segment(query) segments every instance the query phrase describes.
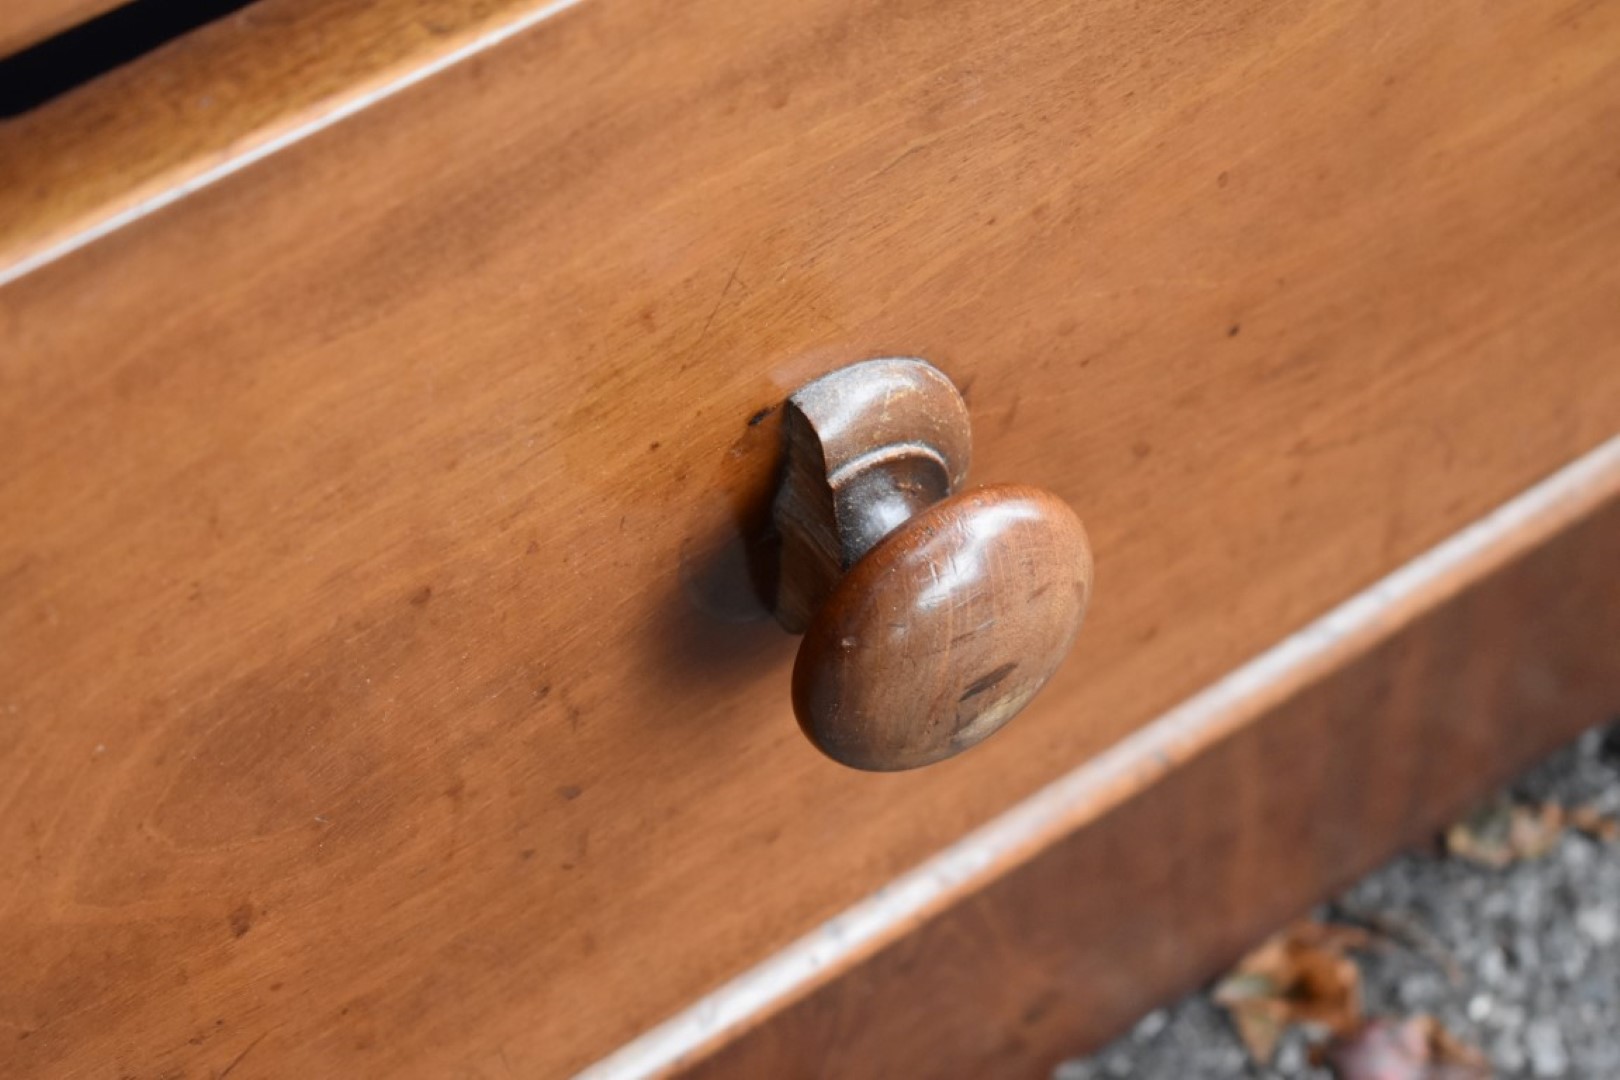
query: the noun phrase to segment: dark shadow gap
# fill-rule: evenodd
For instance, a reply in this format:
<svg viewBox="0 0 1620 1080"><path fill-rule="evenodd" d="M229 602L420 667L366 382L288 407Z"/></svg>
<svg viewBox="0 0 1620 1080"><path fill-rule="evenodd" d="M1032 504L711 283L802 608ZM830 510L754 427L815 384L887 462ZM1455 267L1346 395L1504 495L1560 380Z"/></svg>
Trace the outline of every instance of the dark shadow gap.
<svg viewBox="0 0 1620 1080"><path fill-rule="evenodd" d="M247 6L252 0L135 0L0 60L0 118L16 117L136 59L181 36Z"/></svg>

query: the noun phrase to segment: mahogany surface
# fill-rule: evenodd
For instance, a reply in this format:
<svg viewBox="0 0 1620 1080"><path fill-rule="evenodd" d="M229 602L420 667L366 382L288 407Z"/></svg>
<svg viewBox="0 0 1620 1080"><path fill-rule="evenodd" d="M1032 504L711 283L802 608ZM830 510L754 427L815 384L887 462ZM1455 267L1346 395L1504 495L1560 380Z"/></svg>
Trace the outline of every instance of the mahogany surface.
<svg viewBox="0 0 1620 1080"><path fill-rule="evenodd" d="M150 57L115 68L77 89L0 123L0 282L44 255L82 243L84 238L203 182L401 86L466 50L569 6L577 0L371 0L336 4L326 0L256 0L245 8L166 43ZM82 9L69 0L4 0L0 13L18 39L46 36L68 25L114 6L113 0L87 0Z"/></svg>
<svg viewBox="0 0 1620 1080"><path fill-rule="evenodd" d="M846 365L795 390L782 405L780 479L772 502L770 526L759 547L761 589L780 624L791 633L802 634L843 577L876 543L917 513L960 489L966 481L972 458L972 423L968 405L947 375L920 358L882 357Z"/></svg>
<svg viewBox="0 0 1620 1080"><path fill-rule="evenodd" d="M125 0L6 0L0 7L0 58L23 49L116 7Z"/></svg>
<svg viewBox="0 0 1620 1080"><path fill-rule="evenodd" d="M560 1075L596 1059L1620 428L1619 8L1587 4L1164 3L800 4L596 1L573 7L0 288L0 865L0 1032L12 1074L259 1075ZM740 623L730 554L770 493L778 434L771 411L796 385L861 356L928 355L966 389L975 424L975 480L1035 483L1085 511L1103 590L1076 655L1015 726L971 755L913 774L870 777L838 768L803 745L782 692L794 642L769 623ZM12 226L81 162L96 185L139 139L181 138L183 121L124 129L111 79L45 111L84 127L0 126L0 224ZM296 72L245 84L248 110L297 92ZM162 84L163 54L128 75Z"/></svg>
<svg viewBox="0 0 1620 1080"><path fill-rule="evenodd" d="M1354 880L1403 846L1427 843L1471 802L1588 726L1620 717L1620 500L1614 497L1601 511L1396 630L1366 654L1305 686L1245 724L1233 737L1184 763L1016 869L680 1073L692 1080L714 1078L1047 1078L1062 1059L1096 1049L1154 1007L1218 974L1260 938Z"/></svg>

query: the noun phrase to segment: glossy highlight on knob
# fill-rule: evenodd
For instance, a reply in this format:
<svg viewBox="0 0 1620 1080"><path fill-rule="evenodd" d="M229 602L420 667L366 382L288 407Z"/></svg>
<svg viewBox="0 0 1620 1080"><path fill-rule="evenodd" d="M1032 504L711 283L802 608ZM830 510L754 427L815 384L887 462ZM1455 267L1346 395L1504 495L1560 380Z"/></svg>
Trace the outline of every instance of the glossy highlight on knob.
<svg viewBox="0 0 1620 1080"><path fill-rule="evenodd" d="M1027 705L1057 670L1076 637L1092 592L1093 564L1086 533L1068 504L1049 491L1008 483L962 491L972 452L969 408L948 375L920 358L888 357L847 365L804 385L785 402L782 417L784 457L772 513L777 555L773 609L783 628L804 635L793 672L792 701L799 725L814 745L843 765L870 771L908 770L945 759L985 740Z"/></svg>
<svg viewBox="0 0 1620 1080"><path fill-rule="evenodd" d="M1023 708L1055 672L1079 631L1092 588L1093 562L1083 526L1066 504L1050 493L1024 485L999 485L952 496L927 508L878 543L842 579L806 631L793 672L793 705L804 734L829 757L855 768L884 771L914 768L943 760L984 740Z"/></svg>

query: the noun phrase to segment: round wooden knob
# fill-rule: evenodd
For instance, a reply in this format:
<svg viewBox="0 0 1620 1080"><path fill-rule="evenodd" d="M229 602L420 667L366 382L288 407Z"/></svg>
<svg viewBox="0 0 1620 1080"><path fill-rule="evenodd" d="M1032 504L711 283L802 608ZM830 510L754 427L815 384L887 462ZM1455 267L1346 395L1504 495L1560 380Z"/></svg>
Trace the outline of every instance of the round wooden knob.
<svg viewBox="0 0 1620 1080"><path fill-rule="evenodd" d="M1020 485L1002 485L965 492L936 503L888 534L844 576L806 630L793 673L793 705L802 730L820 750L844 764L867 770L900 770L931 764L977 744L1017 714L1044 685L1067 654L1079 630L1092 587L1093 561L1082 523L1061 500L1042 490Z"/></svg>
<svg viewBox="0 0 1620 1080"><path fill-rule="evenodd" d="M793 672L792 699L800 726L816 747L843 764L867 770L902 770L937 762L981 742L1019 712L1051 677L1076 638L1089 599L1094 565L1084 528L1069 507L1053 494L1024 485L999 485L960 493L971 445L967 406L946 375L920 359L890 358L854 364L809 383L788 400L783 419L786 458L773 516L781 546L775 610L784 627L805 633Z"/></svg>

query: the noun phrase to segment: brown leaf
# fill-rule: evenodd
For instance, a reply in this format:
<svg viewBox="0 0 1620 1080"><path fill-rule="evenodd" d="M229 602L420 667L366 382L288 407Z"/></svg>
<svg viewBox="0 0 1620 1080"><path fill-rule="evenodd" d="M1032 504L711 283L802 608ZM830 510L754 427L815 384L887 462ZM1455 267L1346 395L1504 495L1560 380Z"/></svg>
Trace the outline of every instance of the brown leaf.
<svg viewBox="0 0 1620 1080"><path fill-rule="evenodd" d="M1567 814L1568 825L1598 841L1612 842L1620 838L1620 822L1597 811L1595 807L1588 805L1571 807Z"/></svg>
<svg viewBox="0 0 1620 1080"><path fill-rule="evenodd" d="M1254 999L1229 1007L1229 1013L1241 1040L1254 1061L1267 1064L1274 1058L1276 1050L1286 1026L1286 1008L1274 999Z"/></svg>
<svg viewBox="0 0 1620 1080"><path fill-rule="evenodd" d="M1465 976L1455 957L1445 944L1415 919L1397 912L1376 910L1358 906L1342 896L1335 904L1337 914L1353 925L1366 927L1380 937L1399 944L1427 959L1446 974L1453 986L1463 986Z"/></svg>
<svg viewBox="0 0 1620 1080"><path fill-rule="evenodd" d="M1345 952L1370 945L1371 936L1362 928L1306 922L1295 924L1255 949L1216 988L1213 999L1227 1010L1253 1060L1268 1064L1284 1031L1293 1024L1308 1024L1336 1033L1352 1031L1361 1021L1361 994L1359 970Z"/></svg>
<svg viewBox="0 0 1620 1080"><path fill-rule="evenodd" d="M1476 1050L1457 1039L1432 1017L1420 1016L1402 1021L1383 1019L1373 1020L1333 1042L1327 1050L1327 1062L1338 1080L1490 1080L1492 1072L1485 1058Z"/></svg>
<svg viewBox="0 0 1620 1080"><path fill-rule="evenodd" d="M1446 848L1452 856L1501 870L1517 861L1539 858L1555 848L1566 825L1566 812L1555 802L1534 806L1499 800L1487 805L1464 821L1453 826L1446 832Z"/></svg>

